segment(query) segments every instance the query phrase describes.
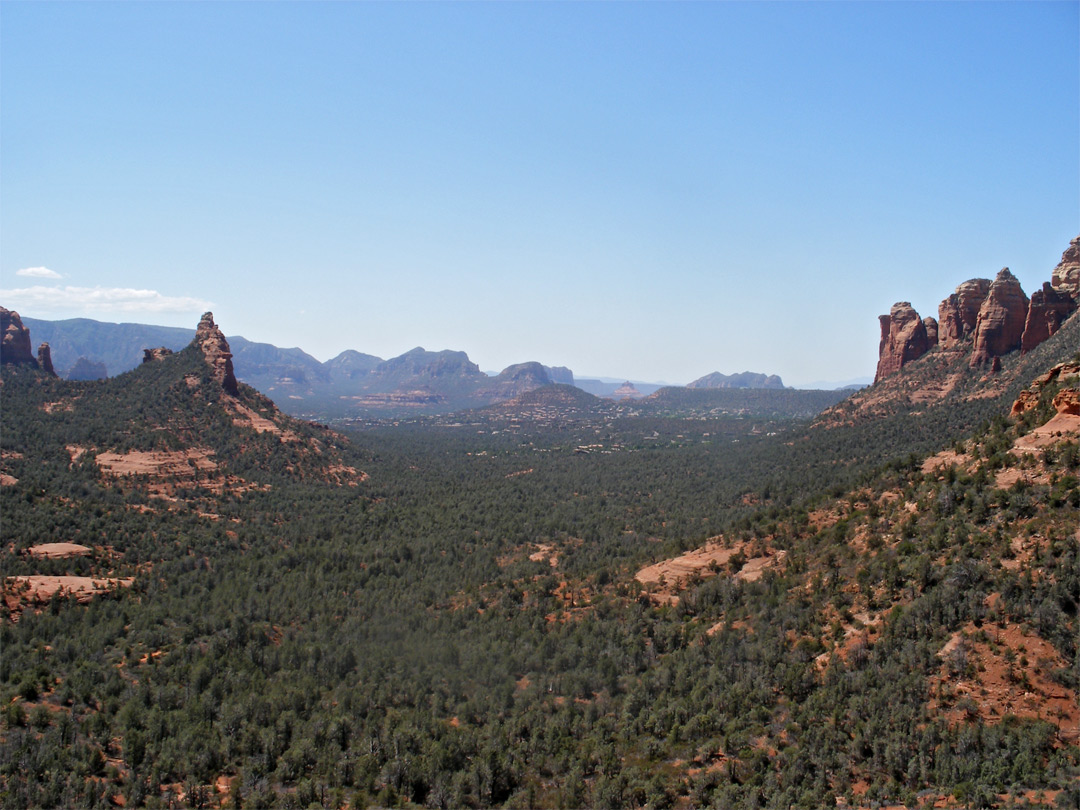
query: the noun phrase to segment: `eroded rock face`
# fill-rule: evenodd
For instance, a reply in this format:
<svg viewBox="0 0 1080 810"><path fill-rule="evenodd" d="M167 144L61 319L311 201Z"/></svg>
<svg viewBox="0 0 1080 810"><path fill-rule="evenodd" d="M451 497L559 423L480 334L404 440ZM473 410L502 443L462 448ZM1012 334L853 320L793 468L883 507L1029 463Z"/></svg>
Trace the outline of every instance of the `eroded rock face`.
<svg viewBox="0 0 1080 810"><path fill-rule="evenodd" d="M1011 410L1012 417L1020 416L1037 406L1043 390L1053 382L1060 381L1067 386L1056 395L1052 403L1058 413L1080 413L1080 390L1076 387L1080 379L1080 363L1060 363L1035 379L1029 387L1020 393Z"/></svg>
<svg viewBox="0 0 1080 810"><path fill-rule="evenodd" d="M1059 290L1054 288L1051 283L1044 282L1041 290L1032 293L1021 342L1021 350L1025 353L1033 349L1058 331L1061 325L1077 308L1077 303L1066 289Z"/></svg>
<svg viewBox="0 0 1080 810"><path fill-rule="evenodd" d="M143 364L160 361L174 352L170 349L165 347L159 347L157 348L150 348L144 349L144 356L142 362Z"/></svg>
<svg viewBox="0 0 1080 810"><path fill-rule="evenodd" d="M949 349L961 342L975 331L979 311L989 292L991 280L978 278L966 281L957 287L955 292L939 304L938 333L939 342L942 348Z"/></svg>
<svg viewBox="0 0 1080 810"><path fill-rule="evenodd" d="M980 309L974 335L974 350L971 360L971 366L978 366L992 361L1020 347L1028 312L1029 302L1019 282L1007 268L1003 268L990 286L987 296Z"/></svg>
<svg viewBox="0 0 1080 810"><path fill-rule="evenodd" d="M875 383L899 371L902 367L925 354L930 348L925 324L909 302L898 302L892 307L889 315L879 316L881 331L881 339L879 345L879 359L875 379Z"/></svg>
<svg viewBox="0 0 1080 810"><path fill-rule="evenodd" d="M57 376L52 363L51 354L51 348L47 342L43 342L38 348L37 361L40 368L44 371L54 376Z"/></svg>
<svg viewBox="0 0 1080 810"><path fill-rule="evenodd" d="M928 350L937 346L939 341L939 326L937 321L932 317L927 316L923 320L924 327L927 335Z"/></svg>
<svg viewBox="0 0 1080 810"><path fill-rule="evenodd" d="M1080 305L1080 236L1071 240L1069 248L1064 251L1059 265L1052 271L1051 280L1051 285L1056 291L1067 294Z"/></svg>
<svg viewBox="0 0 1080 810"><path fill-rule="evenodd" d="M238 386L233 369L232 356L227 340L215 323L211 311L203 315L196 332L195 343L202 352L207 362L213 370L214 379L220 384L227 393L234 395L238 394Z"/></svg>
<svg viewBox="0 0 1080 810"><path fill-rule="evenodd" d="M0 363L7 364L25 364L37 367L38 363L32 352L29 329L24 326L18 313L0 306L0 334L2 334L2 343L0 343Z"/></svg>

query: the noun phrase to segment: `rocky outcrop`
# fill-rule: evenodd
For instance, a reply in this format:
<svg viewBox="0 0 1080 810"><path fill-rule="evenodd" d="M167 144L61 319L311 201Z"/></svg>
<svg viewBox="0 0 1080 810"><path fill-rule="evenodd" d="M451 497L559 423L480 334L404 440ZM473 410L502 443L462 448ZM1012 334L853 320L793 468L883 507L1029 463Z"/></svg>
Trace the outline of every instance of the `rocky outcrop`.
<svg viewBox="0 0 1080 810"><path fill-rule="evenodd" d="M898 302L892 307L889 315L879 316L881 331L881 337L879 345L879 359L875 379L875 383L897 372L905 365L924 355L930 348L925 324L909 302Z"/></svg>
<svg viewBox="0 0 1080 810"><path fill-rule="evenodd" d="M978 278L966 281L957 287L955 292L939 304L938 333L939 344L945 349L952 348L974 333L980 309L988 294L991 284L990 280Z"/></svg>
<svg viewBox="0 0 1080 810"><path fill-rule="evenodd" d="M38 348L37 359L38 364L41 369L51 375L57 376L53 366L51 355L51 348L47 342L43 342Z"/></svg>
<svg viewBox="0 0 1080 810"><path fill-rule="evenodd" d="M1053 399L1053 405L1058 413L1080 413L1080 390L1076 387L1080 380L1080 363L1060 363L1035 379L1029 387L1021 392L1011 408L1011 415L1016 417L1036 408L1045 389L1052 384L1060 383L1070 386L1058 392Z"/></svg>
<svg viewBox="0 0 1080 810"><path fill-rule="evenodd" d="M21 318L17 312L0 307L0 334L2 334L2 343L0 343L0 363L26 365L38 367L38 363L32 352L29 329L23 325Z"/></svg>
<svg viewBox="0 0 1080 810"><path fill-rule="evenodd" d="M939 337L939 326L937 321L932 317L928 316L923 319L923 323L927 336L928 350L934 348L938 345Z"/></svg>
<svg viewBox="0 0 1080 810"><path fill-rule="evenodd" d="M1008 268L1003 268L990 286L987 296L980 309L974 335L974 350L969 364L973 367L990 362L1020 347L1028 312L1029 302L1018 281Z"/></svg>
<svg viewBox="0 0 1080 810"><path fill-rule="evenodd" d="M226 392L232 395L238 395L238 384L233 370L232 355L227 340L215 323L211 312L207 312L203 316L197 328L194 343L203 354L206 361L212 368L214 378Z"/></svg>
<svg viewBox="0 0 1080 810"><path fill-rule="evenodd" d="M172 350L165 347L159 347L157 348L150 348L144 349L143 364L161 361L166 357L173 354Z"/></svg>
<svg viewBox="0 0 1080 810"><path fill-rule="evenodd" d="M1061 325L1077 308L1077 304L1068 291L1055 289L1051 283L1044 282L1041 290L1033 292L1030 301L1021 342L1021 351L1025 353L1033 349L1058 331Z"/></svg>
<svg viewBox="0 0 1080 810"><path fill-rule="evenodd" d="M630 381L626 381L614 391L613 395L614 399L639 398L643 395L641 393Z"/></svg>
<svg viewBox="0 0 1080 810"><path fill-rule="evenodd" d="M1059 265L1052 271L1051 280L1051 286L1057 291L1068 294L1074 301L1080 304L1080 236L1071 240L1069 248L1064 251Z"/></svg>

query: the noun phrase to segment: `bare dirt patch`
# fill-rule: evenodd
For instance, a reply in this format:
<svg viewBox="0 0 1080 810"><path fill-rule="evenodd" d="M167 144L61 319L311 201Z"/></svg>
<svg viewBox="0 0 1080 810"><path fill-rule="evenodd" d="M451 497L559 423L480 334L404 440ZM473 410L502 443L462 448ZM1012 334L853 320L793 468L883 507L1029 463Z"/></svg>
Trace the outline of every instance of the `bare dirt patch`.
<svg viewBox="0 0 1080 810"><path fill-rule="evenodd" d="M1039 449L1064 441L1073 440L1080 438L1080 415L1065 413L1058 413L1044 424L1015 440L1012 453L1019 455L1027 453L1032 453Z"/></svg>
<svg viewBox="0 0 1080 810"><path fill-rule="evenodd" d="M942 712L950 722L959 723L977 717L988 723L1000 722L1006 715L1041 719L1058 727L1058 742L1075 744L1080 737L1080 709L1075 691L1055 681L1051 674L1056 670L1068 668L1068 663L1049 642L1015 624L1006 625L986 624L980 629L970 623L949 639L938 654L943 660L940 671L931 678L932 698L929 705L931 711Z"/></svg>
<svg viewBox="0 0 1080 810"><path fill-rule="evenodd" d="M972 458L965 453L958 453L953 450L949 449L940 452L926 459L923 464L921 469L924 474L928 474L951 467L955 467L965 470L970 470L969 466Z"/></svg>
<svg viewBox="0 0 1080 810"><path fill-rule="evenodd" d="M93 551L90 547L73 543L62 542L41 544L31 547L26 551L32 557L52 559L59 559L89 555Z"/></svg>
<svg viewBox="0 0 1080 810"><path fill-rule="evenodd" d="M0 473L0 486L12 486L18 483L18 479L8 474Z"/></svg>
<svg viewBox="0 0 1080 810"><path fill-rule="evenodd" d="M543 562L546 560L553 569L558 566L558 553L553 545L549 544L539 544L536 551L529 555L529 560L535 562Z"/></svg>
<svg viewBox="0 0 1080 810"><path fill-rule="evenodd" d="M74 400L71 399L67 400L61 400L45 403L41 406L44 412L50 415L57 411L70 412L74 410Z"/></svg>

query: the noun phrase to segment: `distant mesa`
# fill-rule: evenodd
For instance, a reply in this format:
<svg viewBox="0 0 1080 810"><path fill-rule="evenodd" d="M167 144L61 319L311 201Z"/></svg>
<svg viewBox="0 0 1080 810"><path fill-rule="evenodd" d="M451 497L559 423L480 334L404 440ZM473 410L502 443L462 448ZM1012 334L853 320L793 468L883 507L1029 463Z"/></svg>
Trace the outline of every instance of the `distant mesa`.
<svg viewBox="0 0 1080 810"><path fill-rule="evenodd" d="M1001 358L1016 350L1026 354L1058 332L1080 305L1080 236L1072 240L1046 283L1028 299L1019 282L1007 267L1001 270L993 281L980 278L965 281L939 305L937 323L931 318L921 319L908 302L897 302L887 315L880 316L881 336L875 383L895 374L936 347L944 351L971 352L968 364L972 367L986 367L993 373L1001 369Z"/></svg>
<svg viewBox="0 0 1080 810"><path fill-rule="evenodd" d="M561 366L555 367L543 366L553 384L574 385L574 376L572 370L566 367Z"/></svg>
<svg viewBox="0 0 1080 810"><path fill-rule="evenodd" d="M64 378L70 381L88 381L106 379L108 376L106 364L102 362L94 362L85 357L80 357L68 371Z"/></svg>
<svg viewBox="0 0 1080 810"><path fill-rule="evenodd" d="M746 388L761 389L772 389L777 390L786 388L778 375L769 375L745 371L745 372L728 375L716 372L704 376L688 384L686 388L701 389Z"/></svg>
<svg viewBox="0 0 1080 810"><path fill-rule="evenodd" d="M617 399L625 399L629 398L634 399L640 398L644 395L629 381L626 381L614 391L613 396Z"/></svg>

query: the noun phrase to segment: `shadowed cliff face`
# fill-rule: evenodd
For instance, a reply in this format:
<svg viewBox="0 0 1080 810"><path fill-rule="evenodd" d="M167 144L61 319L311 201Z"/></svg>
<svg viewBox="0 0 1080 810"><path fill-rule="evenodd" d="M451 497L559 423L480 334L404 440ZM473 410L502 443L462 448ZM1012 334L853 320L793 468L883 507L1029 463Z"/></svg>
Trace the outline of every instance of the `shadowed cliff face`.
<svg viewBox="0 0 1080 810"><path fill-rule="evenodd" d="M0 307L0 334L2 334L2 344L0 344L0 362L7 364L23 364L37 366L37 361L32 353L29 329L24 326L18 313Z"/></svg>

